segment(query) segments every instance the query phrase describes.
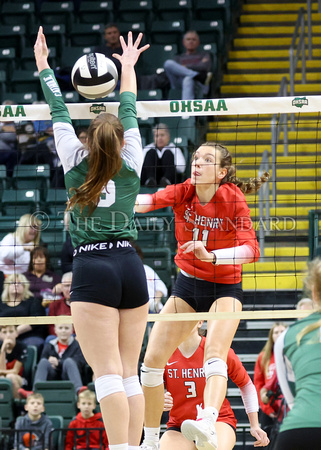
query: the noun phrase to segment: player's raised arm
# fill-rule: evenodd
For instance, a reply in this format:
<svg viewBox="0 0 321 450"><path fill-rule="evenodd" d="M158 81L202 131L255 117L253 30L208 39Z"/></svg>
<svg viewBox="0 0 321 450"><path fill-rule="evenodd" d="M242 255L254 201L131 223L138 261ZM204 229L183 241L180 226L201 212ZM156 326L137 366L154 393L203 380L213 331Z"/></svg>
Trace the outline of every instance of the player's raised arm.
<svg viewBox="0 0 321 450"><path fill-rule="evenodd" d="M143 35L141 32L133 44L133 39L132 32L128 32L128 42L127 44L122 36L120 36L120 40L123 51L122 55L117 54L113 54L113 56L120 61L122 66L121 75L121 80L120 93L127 91L137 94L137 89L136 76L135 72L134 67L139 58L140 54L149 48L149 43L140 48L138 48L142 39Z"/></svg>

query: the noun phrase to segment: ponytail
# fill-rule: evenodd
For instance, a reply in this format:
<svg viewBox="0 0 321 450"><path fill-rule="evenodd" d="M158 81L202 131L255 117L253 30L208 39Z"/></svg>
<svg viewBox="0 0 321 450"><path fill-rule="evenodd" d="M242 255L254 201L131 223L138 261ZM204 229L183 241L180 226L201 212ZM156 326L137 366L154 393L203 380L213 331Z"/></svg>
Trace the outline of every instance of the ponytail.
<svg viewBox="0 0 321 450"><path fill-rule="evenodd" d="M80 208L81 213L87 205L89 208L89 214L91 214L97 206L99 202L102 189L122 168L122 160L120 152L123 143L124 131L122 124L116 116L108 113L100 114L100 115L92 121L88 129L88 146L89 150L88 159L88 171L86 175L85 182L78 188L70 188L71 197L68 203L67 209L73 209L77 203Z"/></svg>

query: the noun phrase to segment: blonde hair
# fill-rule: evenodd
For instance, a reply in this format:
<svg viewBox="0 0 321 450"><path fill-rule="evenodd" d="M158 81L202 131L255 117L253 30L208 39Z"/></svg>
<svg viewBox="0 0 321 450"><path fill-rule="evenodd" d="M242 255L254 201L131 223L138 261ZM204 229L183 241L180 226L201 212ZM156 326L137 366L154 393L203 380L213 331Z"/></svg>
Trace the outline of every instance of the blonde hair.
<svg viewBox="0 0 321 450"><path fill-rule="evenodd" d="M88 129L88 169L84 183L78 188L72 187L69 191L72 196L68 202L67 209L72 210L77 203L81 212L88 205L90 215L97 206L99 202L102 189L122 168L122 160L120 152L123 144L124 134L124 129L119 119L112 114L106 113L102 113L93 120Z"/></svg>
<svg viewBox="0 0 321 450"><path fill-rule="evenodd" d="M32 292L29 290L30 284L26 277L22 274L15 273L17 274L11 274L7 276L4 282L4 286L3 291L1 297L3 303L8 303L10 299L9 294L9 285L15 282L21 282L23 285L23 294L22 301L23 301L33 296Z"/></svg>
<svg viewBox="0 0 321 450"><path fill-rule="evenodd" d="M273 353L273 345L274 347L273 335L274 329L279 326L284 326L282 327L287 328L286 324L282 322L275 322L269 331L268 338L268 339L261 352L262 353L261 366L265 373L267 374L271 357Z"/></svg>
<svg viewBox="0 0 321 450"><path fill-rule="evenodd" d="M29 401L33 399L37 400L37 399L42 401L43 405L44 403L44 399L43 394L35 392L37 393L33 393L29 395L28 396L26 400L26 404L28 404Z"/></svg>
<svg viewBox="0 0 321 450"><path fill-rule="evenodd" d="M83 400L81 399L91 400L96 406L96 396L95 392L94 392L89 389L87 389L79 393L78 397L78 401Z"/></svg>
<svg viewBox="0 0 321 450"><path fill-rule="evenodd" d="M21 216L18 223L17 227L14 233L13 233L15 237L17 237L21 243L25 243L25 234L26 228L31 227L29 226L34 227L37 231L37 233L33 241L36 247L38 245L40 240L41 226L42 222L38 218L31 214L26 214L22 216Z"/></svg>
<svg viewBox="0 0 321 450"><path fill-rule="evenodd" d="M216 150L220 152L221 158L220 166L227 169L227 173L223 179L221 180L220 185L228 183L232 183L236 185L245 195L253 193L258 191L262 185L264 183L269 180L270 176L269 172L264 172L260 177L250 178L246 181L241 180L236 177L236 171L235 167L232 163L232 158L230 153L226 147L220 144L213 141L209 141L202 144L204 146L212 147Z"/></svg>
<svg viewBox="0 0 321 450"><path fill-rule="evenodd" d="M308 263L308 269L307 274L304 280L304 286L306 289L310 288L312 293L312 298L315 304L316 311L321 312L321 258L316 258ZM303 337L307 334L321 327L321 320L319 320L302 329L297 336L297 343L299 346Z"/></svg>

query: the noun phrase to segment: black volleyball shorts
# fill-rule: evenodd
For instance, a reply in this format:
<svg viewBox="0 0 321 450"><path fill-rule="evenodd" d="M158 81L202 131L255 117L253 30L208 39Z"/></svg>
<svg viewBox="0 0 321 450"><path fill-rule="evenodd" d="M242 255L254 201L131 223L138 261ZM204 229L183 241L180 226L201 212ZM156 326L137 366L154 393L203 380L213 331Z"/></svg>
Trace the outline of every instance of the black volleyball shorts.
<svg viewBox="0 0 321 450"><path fill-rule="evenodd" d="M127 240L118 240L80 245L74 250L73 267L73 276L71 290L71 301L79 301L96 303L120 309L135 308L143 305L148 302L148 295L145 271L141 260L136 251Z"/></svg>
<svg viewBox="0 0 321 450"><path fill-rule="evenodd" d="M176 296L182 299L192 307L197 312L208 312L215 300L222 297L232 297L238 299L241 303L243 299L243 293L241 283L229 284L215 283L194 278L188 277L180 272L172 290L171 296Z"/></svg>

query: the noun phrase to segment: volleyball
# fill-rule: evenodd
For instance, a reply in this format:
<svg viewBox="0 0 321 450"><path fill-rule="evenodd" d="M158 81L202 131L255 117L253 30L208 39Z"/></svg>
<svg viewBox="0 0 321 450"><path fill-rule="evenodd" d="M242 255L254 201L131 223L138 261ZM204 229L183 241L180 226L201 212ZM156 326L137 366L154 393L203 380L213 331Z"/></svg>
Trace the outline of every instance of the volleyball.
<svg viewBox="0 0 321 450"><path fill-rule="evenodd" d="M77 92L84 97L92 100L104 97L106 96L114 90L118 81L118 75L116 66L112 60L100 53L89 53L82 56L77 60L72 69L71 76L71 80L74 87Z"/></svg>

